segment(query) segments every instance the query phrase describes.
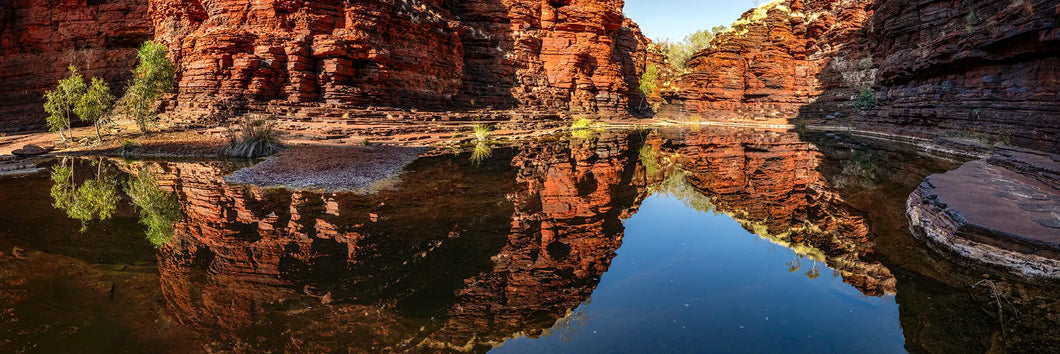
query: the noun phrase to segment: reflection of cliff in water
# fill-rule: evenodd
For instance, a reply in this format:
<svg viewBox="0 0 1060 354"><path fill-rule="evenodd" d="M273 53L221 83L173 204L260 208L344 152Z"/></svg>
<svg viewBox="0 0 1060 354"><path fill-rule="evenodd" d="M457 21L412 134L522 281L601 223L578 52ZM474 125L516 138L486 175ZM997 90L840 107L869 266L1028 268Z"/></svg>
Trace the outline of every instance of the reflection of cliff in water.
<svg viewBox="0 0 1060 354"><path fill-rule="evenodd" d="M180 197L184 219L176 226L176 237L164 248L160 260L162 283L170 306L185 325L199 329L210 342L267 348L312 349L364 343L356 349L414 347L461 350L485 349L515 335L539 336L589 298L621 244L622 220L634 213L639 201L677 181L691 186L683 198L701 198L716 211L735 216L747 229L839 270L846 281L870 295L893 293L894 279L885 267L861 259L872 250L865 221L847 210L815 170L819 156L793 134L734 130L695 134L600 134L567 142L498 149L496 156L477 166L464 158L428 157L412 163L397 188L370 195L272 190L223 183L224 168L218 163L159 163L154 166ZM652 150L655 161L645 161L645 149ZM817 267L801 270L814 277Z"/></svg>
<svg viewBox="0 0 1060 354"><path fill-rule="evenodd" d="M683 193L696 198L707 198L699 204L710 204L712 211L730 215L751 232L794 250L814 262L824 262L841 273L844 280L867 295L894 294L895 279L889 270L878 262L871 260L873 245L867 220L845 204L844 200L818 170L822 157L814 145L802 141L793 132L716 128L708 130L663 132L650 137L641 152L642 163L652 168L646 168L649 180L666 180L666 176L679 175L696 193ZM797 258L790 265L792 271L805 271L808 277L817 277L817 268L803 269Z"/></svg>
<svg viewBox="0 0 1060 354"><path fill-rule="evenodd" d="M227 184L222 178L235 168L228 162L114 162L115 167L134 175L120 180L138 180L149 172L163 190L175 192L182 217L158 255L162 295L157 294L152 267L136 280L153 288L128 307L129 329L145 323L169 323L153 307L163 295L168 312L183 325L168 335L181 342L193 330L208 350L373 351L484 351L514 336L547 336L557 327L575 323L622 244L623 220L636 212L643 200L655 192L669 194L696 210L730 215L750 232L796 251L789 269L812 278L825 271L822 262L865 295L895 294L907 347L911 351L1011 351L1055 347L1057 305L1055 287L989 277L1009 303L999 316L992 296L978 272L951 264L926 250L909 236L903 209L905 196L928 174L960 162L921 157L924 153L825 137L807 143L791 132L714 128L692 132L668 131L624 134L596 130L570 141L537 143L496 149L493 157L476 164L466 155L426 157L412 163L396 187L369 195L280 190ZM1 215L21 233L33 235L34 229L10 217L26 207L43 210L41 220L54 219L58 229L33 237L3 237L0 245L52 250L57 258L84 260L111 259L124 264L153 257L135 209L124 203L110 220L90 222L84 235L77 232L81 222L67 218L45 198L39 204L9 205ZM47 269L2 273L22 261L10 260L0 266L0 303L12 318L83 318L114 312L105 306L65 312L30 310L37 296L54 308L81 308L82 303L17 284L48 284L66 276ZM28 195L46 196L51 185L42 181L25 185ZM1 331L28 332L30 322L9 322ZM107 289L101 285L79 298L107 298ZM122 300L134 291L121 284L116 296ZM131 242L141 246L129 255Z"/></svg>
<svg viewBox="0 0 1060 354"><path fill-rule="evenodd" d="M540 334L589 297L622 241L619 218L632 203L637 190L628 187L633 167L627 139L612 139L592 147L550 145L519 150L499 149L495 158L473 167L468 159L424 158L410 165L398 187L372 195L295 192L224 184L224 170L213 163L161 163L155 167L168 175L180 198L185 217L176 227L176 237L161 251L160 271L167 302L181 322L200 331L207 341L222 347L316 349L382 350L414 347L463 350L484 349L518 333ZM513 173L507 161L518 167Z"/></svg>

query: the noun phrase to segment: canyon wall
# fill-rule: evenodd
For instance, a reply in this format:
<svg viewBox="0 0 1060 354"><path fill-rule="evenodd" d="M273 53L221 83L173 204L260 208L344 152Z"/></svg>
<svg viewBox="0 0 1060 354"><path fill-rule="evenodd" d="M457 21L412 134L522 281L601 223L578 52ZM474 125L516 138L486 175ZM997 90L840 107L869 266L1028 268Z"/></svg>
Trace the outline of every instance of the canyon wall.
<svg viewBox="0 0 1060 354"><path fill-rule="evenodd" d="M692 115L720 121L821 124L924 137L949 136L988 141L999 141L1049 151L1060 151L1060 35L1060 5L1048 0L978 1L901 0L789 0L774 2L748 12L707 49L696 54L688 64L693 73L683 76L675 88L663 93L672 105L663 114L682 116Z"/></svg>
<svg viewBox="0 0 1060 354"><path fill-rule="evenodd" d="M88 76L104 76L117 90L135 64L135 47L152 37L166 44L178 68L176 92L164 108L180 122L212 122L249 111L305 117L339 117L349 110L380 107L450 110L496 109L539 112L576 112L627 115L645 104L637 83L648 61L662 62L661 56L648 54L649 42L634 23L622 15L622 0L481 0L465 1L437 0L293 1L190 0L49 1L37 2L18 0L0 6L0 127L9 130L43 126L42 93L64 75L67 64L79 65Z"/></svg>
<svg viewBox="0 0 1060 354"><path fill-rule="evenodd" d="M770 3L747 12L726 31L717 35L710 47L694 55L686 65L691 72L679 78L677 84L664 91L661 95L675 105L665 108L664 115L694 115L712 120L729 121L785 122L799 114L801 108L822 98L828 90L850 92L860 86L871 85L872 71L860 70L869 56L861 39L865 37L863 26L872 13L872 1L808 1L794 0ZM828 75L830 66L858 66L858 73L847 77ZM841 101L849 101L849 95L840 95Z"/></svg>
<svg viewBox="0 0 1060 354"><path fill-rule="evenodd" d="M376 106L445 110L486 108L586 112L628 113L631 103L637 101L637 81L646 64L648 43L635 24L622 16L623 1L579 0L571 1L515 0L376 0L353 2L263 2L166 0L151 2L156 36L170 47L179 69L176 113L190 117L213 117L250 110L282 114L342 114L343 110Z"/></svg>
<svg viewBox="0 0 1060 354"><path fill-rule="evenodd" d="M74 64L85 77L102 77L117 91L123 82L130 77L135 61L136 48L145 40L151 39L153 33L146 0L126 0L104 1L82 0L11 0L0 3L0 132L43 127L45 114L42 107L44 91L54 86L58 80L69 75L67 67Z"/></svg>
<svg viewBox="0 0 1060 354"><path fill-rule="evenodd" d="M1060 152L1060 3L1052 0L982 0L957 2L932 0L887 0L881 2L874 19L873 54L874 62L879 68L876 87L877 107L866 115L864 125L878 129L892 128L901 134L924 135L945 132L960 137L985 137L1052 152Z"/></svg>

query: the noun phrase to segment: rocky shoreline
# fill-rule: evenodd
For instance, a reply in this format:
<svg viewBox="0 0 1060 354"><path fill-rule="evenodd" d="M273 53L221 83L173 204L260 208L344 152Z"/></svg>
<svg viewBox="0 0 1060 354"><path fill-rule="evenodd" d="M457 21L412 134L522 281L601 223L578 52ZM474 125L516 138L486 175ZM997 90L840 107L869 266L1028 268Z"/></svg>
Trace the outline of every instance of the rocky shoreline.
<svg viewBox="0 0 1060 354"><path fill-rule="evenodd" d="M1026 150L1007 149L989 158L972 161L955 170L930 176L908 197L907 210L911 232L936 250L962 263L973 263L1003 268L1026 277L1060 279L1060 193L1055 176L1060 169L1060 157Z"/></svg>

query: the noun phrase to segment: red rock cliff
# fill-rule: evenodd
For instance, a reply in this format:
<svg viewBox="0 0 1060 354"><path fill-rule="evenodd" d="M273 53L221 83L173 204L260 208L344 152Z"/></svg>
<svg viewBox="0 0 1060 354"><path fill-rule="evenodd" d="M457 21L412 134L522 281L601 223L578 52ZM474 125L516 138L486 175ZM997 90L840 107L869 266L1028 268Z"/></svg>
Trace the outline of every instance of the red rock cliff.
<svg viewBox="0 0 1060 354"><path fill-rule="evenodd" d="M622 16L623 1L583 0L566 1L516 0L375 0L352 2L269 1L265 2L161 0L151 3L157 37L170 45L180 70L177 113L194 116L249 110L309 114L375 106L430 108L523 108L537 110L622 113L635 98L638 76L644 69L648 42L633 23Z"/></svg>
<svg viewBox="0 0 1060 354"><path fill-rule="evenodd" d="M92 0L12 0L0 2L0 132L44 126L43 92L55 85L58 80L68 75L67 66L76 65L85 77L101 77L109 82L113 90L118 90L122 82L131 76L131 70L135 63L135 52L140 43L152 37L151 22L147 14L147 0L96 1Z"/></svg>
<svg viewBox="0 0 1060 354"><path fill-rule="evenodd" d="M622 15L622 0L468 0L263 1L217 0L17 1L0 4L0 114L0 128L40 127L43 123L40 95L64 75L65 66L75 63L91 76L105 76L113 85L127 78L134 63L134 47L152 37L167 44L178 67L177 96L168 109L177 117L188 119L224 117L249 111L308 116L342 115L346 110L376 106L457 110L490 108L558 112L601 112L607 114L628 114L629 107L641 104L638 82L648 60L662 60L648 55L649 42L634 23Z"/></svg>
<svg viewBox="0 0 1060 354"><path fill-rule="evenodd" d="M822 0L788 0L771 3L745 14L728 33L718 36L712 47L695 55L689 64L694 72L681 78L675 90L664 93L673 105L667 113L681 115L691 114L717 120L788 122L792 120L833 125L849 125L868 130L927 137L950 135L989 140L1005 140L1017 145L1052 151L1060 148L1060 5L1050 0L995 1L885 0L838 1Z"/></svg>

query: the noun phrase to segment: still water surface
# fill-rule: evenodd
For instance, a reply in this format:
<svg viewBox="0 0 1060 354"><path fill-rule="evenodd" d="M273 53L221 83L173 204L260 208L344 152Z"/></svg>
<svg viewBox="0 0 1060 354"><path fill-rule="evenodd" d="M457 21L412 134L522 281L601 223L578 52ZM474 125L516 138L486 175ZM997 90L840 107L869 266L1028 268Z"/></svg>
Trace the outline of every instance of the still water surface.
<svg viewBox="0 0 1060 354"><path fill-rule="evenodd" d="M569 138L493 147L489 154L462 152L431 154L412 163L393 186L371 194L273 189L226 183L223 178L242 166L229 161L132 161L102 158L56 160L47 174L0 181L0 342L2 352L196 352L219 351L363 352L864 352L868 353L1022 351L1057 347L1054 322L1057 293L1051 285L1001 281L1012 292L1021 320L1002 323L991 314L993 300L972 288L983 272L950 263L913 239L904 218L905 198L926 175L960 166L961 158L925 152L911 146L840 136L737 129L707 129L699 131L592 132Z"/></svg>

